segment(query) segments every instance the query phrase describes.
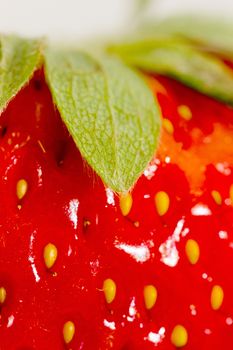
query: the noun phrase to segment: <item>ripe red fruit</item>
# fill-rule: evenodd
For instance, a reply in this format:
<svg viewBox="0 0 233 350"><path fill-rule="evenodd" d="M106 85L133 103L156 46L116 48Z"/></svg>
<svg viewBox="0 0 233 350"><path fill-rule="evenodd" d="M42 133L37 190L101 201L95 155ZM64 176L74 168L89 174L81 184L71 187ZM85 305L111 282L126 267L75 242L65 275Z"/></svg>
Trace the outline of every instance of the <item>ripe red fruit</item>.
<svg viewBox="0 0 233 350"><path fill-rule="evenodd" d="M231 108L204 96L166 78L150 78L151 87L157 94L163 117L163 130L157 155L137 182L132 194L121 198L105 187L83 160L56 111L42 73L38 71L29 84L15 97L1 117L0 124L0 289L0 350L48 349L121 350L158 349L167 350L186 345L185 349L212 350L231 349L233 345L233 281L231 275L233 263L233 112Z"/></svg>

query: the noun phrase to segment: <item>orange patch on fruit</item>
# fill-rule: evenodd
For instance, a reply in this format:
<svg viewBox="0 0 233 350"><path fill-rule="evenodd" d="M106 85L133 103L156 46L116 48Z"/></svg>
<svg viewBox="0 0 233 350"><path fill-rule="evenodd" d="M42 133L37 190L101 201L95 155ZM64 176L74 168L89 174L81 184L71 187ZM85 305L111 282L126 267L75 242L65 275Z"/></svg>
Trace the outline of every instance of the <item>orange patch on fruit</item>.
<svg viewBox="0 0 233 350"><path fill-rule="evenodd" d="M194 191L202 186L205 179L205 174L206 166L211 163L215 165L222 162L227 163L232 166L233 164L233 129L230 129L219 123L215 123L213 132L210 135L206 136L202 133L200 129L193 129L190 134L192 138L192 146L188 149L182 149L182 142L176 142L173 135L163 132L161 136L160 146L156 155L164 161L169 154L171 164L172 163L177 164L184 172L190 184L191 189Z"/></svg>

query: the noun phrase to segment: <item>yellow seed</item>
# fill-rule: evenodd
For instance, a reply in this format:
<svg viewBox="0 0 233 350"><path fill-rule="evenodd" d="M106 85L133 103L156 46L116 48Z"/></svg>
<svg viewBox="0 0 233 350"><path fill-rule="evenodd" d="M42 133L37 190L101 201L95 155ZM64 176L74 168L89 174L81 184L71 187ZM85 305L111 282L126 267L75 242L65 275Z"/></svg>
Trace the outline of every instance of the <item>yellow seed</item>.
<svg viewBox="0 0 233 350"><path fill-rule="evenodd" d="M176 347L181 348L179 347L183 347L187 344L188 340L188 334L186 329L181 325L176 325L173 330L171 336L171 343Z"/></svg>
<svg viewBox="0 0 233 350"><path fill-rule="evenodd" d="M111 279L109 278L105 280L103 284L103 289L105 297L107 303L112 303L115 298L116 294L116 285L114 281Z"/></svg>
<svg viewBox="0 0 233 350"><path fill-rule="evenodd" d="M121 194L120 197L120 208L123 216L127 216L129 213L132 207L133 202L132 195L129 193L125 193L127 194Z"/></svg>
<svg viewBox="0 0 233 350"><path fill-rule="evenodd" d="M148 285L144 287L144 300L146 308L149 309L153 308L154 304L155 305L157 298L157 289L152 285Z"/></svg>
<svg viewBox="0 0 233 350"><path fill-rule="evenodd" d="M221 306L223 302L224 297L224 293L222 287L218 285L214 285L211 292L211 306L213 310L218 310Z"/></svg>
<svg viewBox="0 0 233 350"><path fill-rule="evenodd" d="M200 249L198 244L195 240L191 239L189 239L186 243L185 247L185 251L188 259L190 263L194 265L195 264L198 262L200 255Z"/></svg>
<svg viewBox="0 0 233 350"><path fill-rule="evenodd" d="M25 195L28 189L28 184L26 180L25 179L21 179L17 182L16 189L16 193L19 200L21 200Z"/></svg>
<svg viewBox="0 0 233 350"><path fill-rule="evenodd" d="M43 153L46 153L46 151L41 141L39 140L37 141Z"/></svg>
<svg viewBox="0 0 233 350"><path fill-rule="evenodd" d="M165 118L164 118L162 123L163 127L166 131L167 133L172 134L173 134L174 130L174 127L172 123L169 119Z"/></svg>
<svg viewBox="0 0 233 350"><path fill-rule="evenodd" d="M161 216L165 215L169 208L170 203L170 199L167 193L163 191L160 191L156 193L155 198L155 204L158 214Z"/></svg>
<svg viewBox="0 0 233 350"><path fill-rule="evenodd" d="M185 120L188 121L192 119L192 113L189 107L185 105L180 105L178 108L178 112L181 117Z"/></svg>
<svg viewBox="0 0 233 350"><path fill-rule="evenodd" d="M75 332L75 326L73 322L72 321L68 321L64 324L63 329L63 335L65 343L67 344L71 342L74 336Z"/></svg>
<svg viewBox="0 0 233 350"><path fill-rule="evenodd" d="M156 92L154 93L160 93L165 95L167 94L167 90L165 88L157 79L153 79L153 81L151 80L150 79L149 83L154 91Z"/></svg>
<svg viewBox="0 0 233 350"><path fill-rule="evenodd" d="M232 206L233 206L233 183L230 187L230 189L229 193Z"/></svg>
<svg viewBox="0 0 233 350"><path fill-rule="evenodd" d="M218 191L214 190L213 191L212 189L211 194L213 198L216 203L216 204L221 205L222 203L222 199L221 195Z"/></svg>
<svg viewBox="0 0 233 350"><path fill-rule="evenodd" d="M48 243L44 248L44 258L45 264L47 268L51 268L54 264L57 258L57 249L55 245L51 243Z"/></svg>
<svg viewBox="0 0 233 350"><path fill-rule="evenodd" d="M6 298L6 289L4 287L0 287L0 304L3 304L5 302Z"/></svg>

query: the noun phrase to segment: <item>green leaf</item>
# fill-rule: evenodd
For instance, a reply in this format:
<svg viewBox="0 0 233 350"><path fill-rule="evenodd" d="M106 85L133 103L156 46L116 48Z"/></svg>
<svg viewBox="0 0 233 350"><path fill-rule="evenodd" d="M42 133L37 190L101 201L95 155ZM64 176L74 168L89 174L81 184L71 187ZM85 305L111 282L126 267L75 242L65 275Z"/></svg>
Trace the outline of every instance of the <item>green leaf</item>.
<svg viewBox="0 0 233 350"><path fill-rule="evenodd" d="M144 170L154 154L158 140L160 122L159 111L152 93L144 81L139 75L119 61L115 59L104 57L97 59L78 51L67 51L63 52L55 49L51 49L46 52L45 59L45 69L46 77L59 112L82 155L102 179L104 183L115 191L122 192L129 190Z"/></svg>
<svg viewBox="0 0 233 350"><path fill-rule="evenodd" d="M184 40L173 38L167 38L163 39L159 38L155 39L150 38L149 40L128 43L117 46L111 48L111 51L121 56L126 63L141 69L145 71L157 73L172 77L193 88L205 94L230 104L233 105L233 71L229 68L219 59L215 56L204 52L199 51L196 47Z"/></svg>
<svg viewBox="0 0 233 350"><path fill-rule="evenodd" d="M0 112L5 109L10 100L14 97L21 88L28 82L34 71L40 64L41 60L41 41L37 40L28 39L24 39L14 36L1 35L0 38Z"/></svg>
<svg viewBox="0 0 233 350"><path fill-rule="evenodd" d="M159 21L154 21L150 23L145 24L144 33L155 34L159 32L165 34L174 36L174 35L190 39L197 43L203 44L207 48L212 48L221 54L225 55L226 57L233 58L233 27L232 20L226 19L220 18L222 19L206 16L202 16L198 15L180 15L169 17Z"/></svg>

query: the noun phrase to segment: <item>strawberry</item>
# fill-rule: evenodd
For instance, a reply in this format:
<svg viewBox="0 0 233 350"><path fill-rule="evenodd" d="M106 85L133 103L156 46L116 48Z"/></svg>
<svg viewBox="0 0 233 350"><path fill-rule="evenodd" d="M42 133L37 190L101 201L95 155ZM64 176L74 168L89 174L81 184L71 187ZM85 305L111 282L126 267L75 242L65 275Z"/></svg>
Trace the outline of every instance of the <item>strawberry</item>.
<svg viewBox="0 0 233 350"><path fill-rule="evenodd" d="M171 79L159 76L148 76L150 87L157 97L162 113L162 130L159 147L155 156L138 181L131 193L118 195L105 186L84 161L55 108L42 70L37 70L30 81L9 104L0 119L0 173L0 350L63 349L114 349L118 350L159 349L171 350L178 346L187 349L231 349L233 342L233 283L231 278L233 234L233 122L232 108L194 91Z"/></svg>
<svg viewBox="0 0 233 350"><path fill-rule="evenodd" d="M180 22L165 22L154 27L159 35L121 44L106 48L101 57L75 50L54 48L38 39L24 39L13 36L1 36L0 87L0 350L108 350L193 349L230 350L233 345L233 283L231 277L233 238L233 88L231 32L202 31L190 27L182 37ZM206 28L206 23L200 23L200 28Z"/></svg>

